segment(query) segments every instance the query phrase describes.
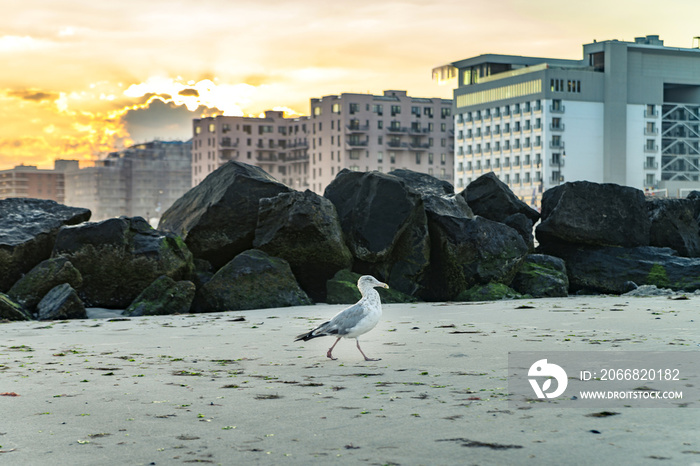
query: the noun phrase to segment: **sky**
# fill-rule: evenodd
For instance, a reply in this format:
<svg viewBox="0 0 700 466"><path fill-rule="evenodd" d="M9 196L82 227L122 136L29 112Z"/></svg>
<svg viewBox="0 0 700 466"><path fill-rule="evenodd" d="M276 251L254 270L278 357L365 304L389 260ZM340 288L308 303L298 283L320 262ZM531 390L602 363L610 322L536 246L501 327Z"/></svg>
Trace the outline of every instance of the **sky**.
<svg viewBox="0 0 700 466"><path fill-rule="evenodd" d="M700 2L696 0L590 0L586 2L540 0L234 0L3 0L0 32L0 171L21 164L52 168L55 159L80 159L82 167L116 149L151 140L188 140L191 136L193 118L220 114L257 116L268 109L285 110L289 116L309 114L309 99L348 92L380 94L385 90L407 90L410 96L452 98L452 88L433 82L431 72L434 67L486 53L581 59L583 43L614 39L632 41L638 36L658 34L668 47L692 47L694 36L700 36Z"/></svg>

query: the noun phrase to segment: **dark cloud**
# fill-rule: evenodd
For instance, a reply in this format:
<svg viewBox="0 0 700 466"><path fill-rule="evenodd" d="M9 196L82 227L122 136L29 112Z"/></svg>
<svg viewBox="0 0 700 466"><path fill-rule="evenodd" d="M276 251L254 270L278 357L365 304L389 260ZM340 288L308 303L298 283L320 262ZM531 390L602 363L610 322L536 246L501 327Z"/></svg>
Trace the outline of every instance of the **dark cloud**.
<svg viewBox="0 0 700 466"><path fill-rule="evenodd" d="M167 140L189 140L192 136L192 120L199 117L205 109L201 108L193 112L189 111L184 105L179 106L171 102L167 103L155 98L147 108L131 110L123 118L131 138L137 142L145 142L156 139Z"/></svg>
<svg viewBox="0 0 700 466"><path fill-rule="evenodd" d="M199 93L196 89L188 88L180 91L177 93L181 96L190 96L199 97Z"/></svg>
<svg viewBox="0 0 700 466"><path fill-rule="evenodd" d="M25 100L37 102L48 101L54 101L59 98L59 94L51 92L45 92L36 90L27 89L23 90L17 90L8 92L8 96L19 98Z"/></svg>

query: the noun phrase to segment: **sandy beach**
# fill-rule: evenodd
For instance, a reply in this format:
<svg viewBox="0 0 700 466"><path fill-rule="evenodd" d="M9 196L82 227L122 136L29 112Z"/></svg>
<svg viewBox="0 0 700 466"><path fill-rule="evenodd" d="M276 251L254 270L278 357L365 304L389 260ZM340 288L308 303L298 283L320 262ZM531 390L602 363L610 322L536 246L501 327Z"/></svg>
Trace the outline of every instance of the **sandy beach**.
<svg viewBox="0 0 700 466"><path fill-rule="evenodd" d="M614 415L601 415L598 410L567 408L510 408L507 377L509 351L667 351L699 351L700 296L689 295L687 300L662 297L595 296L477 303L384 304L384 316L378 327L361 338L363 351L382 360L365 363L352 340L341 341L334 350L335 362L324 357L332 338L293 343L294 337L327 319L346 306L325 305L210 314L123 318L112 312L91 312L92 319L75 321L0 323L0 463L23 465L160 465L190 463L221 464L361 464L378 465L495 464L700 464L699 399L687 399L671 408L627 408L621 403Z"/></svg>

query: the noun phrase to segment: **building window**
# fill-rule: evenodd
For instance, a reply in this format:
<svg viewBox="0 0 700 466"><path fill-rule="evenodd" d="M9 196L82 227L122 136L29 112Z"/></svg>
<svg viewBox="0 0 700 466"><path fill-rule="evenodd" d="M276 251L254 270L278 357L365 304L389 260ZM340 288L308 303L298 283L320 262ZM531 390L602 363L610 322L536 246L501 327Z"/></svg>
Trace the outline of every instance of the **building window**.
<svg viewBox="0 0 700 466"><path fill-rule="evenodd" d="M383 114L383 105L381 104L374 104L372 108L373 113L378 114L376 115L382 116Z"/></svg>
<svg viewBox="0 0 700 466"><path fill-rule="evenodd" d="M401 113L401 106L399 105L392 105L391 108L391 116L396 116L396 115Z"/></svg>
<svg viewBox="0 0 700 466"><path fill-rule="evenodd" d="M349 106L349 112L351 115L356 113L359 112L359 104L355 103L350 103Z"/></svg>
<svg viewBox="0 0 700 466"><path fill-rule="evenodd" d="M339 103L334 103L332 106L332 113L340 114L341 112L341 104Z"/></svg>

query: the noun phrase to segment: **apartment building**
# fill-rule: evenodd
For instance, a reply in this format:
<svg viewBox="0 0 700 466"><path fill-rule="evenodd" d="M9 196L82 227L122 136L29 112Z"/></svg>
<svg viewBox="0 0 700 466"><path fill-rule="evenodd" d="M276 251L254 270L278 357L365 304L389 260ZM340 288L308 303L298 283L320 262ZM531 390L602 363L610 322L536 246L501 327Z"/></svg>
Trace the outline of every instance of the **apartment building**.
<svg viewBox="0 0 700 466"><path fill-rule="evenodd" d="M439 98L420 98L408 96L406 91L395 91L389 90L380 95L346 93L311 99L310 136L310 171L309 182L311 190L320 194L342 169L388 172L395 169L402 168L430 174L442 179L453 181L454 153L454 121L451 115L453 101Z"/></svg>
<svg viewBox="0 0 700 466"><path fill-rule="evenodd" d="M191 142L171 141L153 141L135 145L121 151L111 153L104 159L96 161L93 167L65 171L65 203L72 206L88 208L92 213L91 221L98 221L121 216L140 216L150 221L151 225L157 225L160 217L175 201L191 188Z"/></svg>
<svg viewBox="0 0 700 466"><path fill-rule="evenodd" d="M542 191L565 181L587 180L597 182L610 182L649 190L666 189L670 195L678 195L689 189L700 189L700 49L667 47L658 36L637 37L633 43L613 40L583 44L583 59L577 60L487 54L451 63L434 70L434 75L458 79L454 95L455 142L455 185L458 190L485 172L493 171L523 200L537 208Z"/></svg>
<svg viewBox="0 0 700 466"><path fill-rule="evenodd" d="M64 184L64 175L65 171L78 168L78 160L59 160L54 161L54 170L40 169L36 166L26 165L20 165L8 170L0 170L0 199L14 198L16 197L54 200L59 203L64 203L65 199Z"/></svg>
<svg viewBox="0 0 700 466"><path fill-rule="evenodd" d="M231 159L260 167L280 181L295 189L302 190L308 188L308 117L285 118L282 111L266 111L264 118L225 116L210 117L193 120L192 159L192 180L193 186L198 184L209 174Z"/></svg>

